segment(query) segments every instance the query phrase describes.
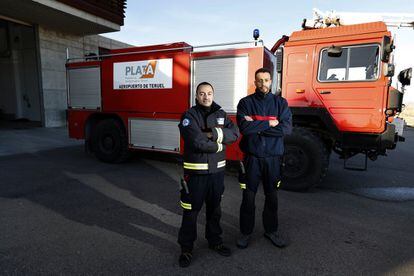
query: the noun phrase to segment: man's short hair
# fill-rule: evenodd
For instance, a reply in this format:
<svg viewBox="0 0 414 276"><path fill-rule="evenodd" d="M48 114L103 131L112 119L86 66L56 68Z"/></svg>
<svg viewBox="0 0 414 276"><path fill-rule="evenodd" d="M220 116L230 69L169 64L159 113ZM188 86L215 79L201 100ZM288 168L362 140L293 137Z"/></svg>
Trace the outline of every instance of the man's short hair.
<svg viewBox="0 0 414 276"><path fill-rule="evenodd" d="M210 86L212 89L214 93L214 89L213 85L208 82L202 82L198 84L196 89L196 93L197 93L200 87L206 85Z"/></svg>
<svg viewBox="0 0 414 276"><path fill-rule="evenodd" d="M270 69L264 67L262 68L261 68L257 70L256 69L255 75L255 79L257 75L259 73L269 73L269 74L272 80L272 74L270 70Z"/></svg>

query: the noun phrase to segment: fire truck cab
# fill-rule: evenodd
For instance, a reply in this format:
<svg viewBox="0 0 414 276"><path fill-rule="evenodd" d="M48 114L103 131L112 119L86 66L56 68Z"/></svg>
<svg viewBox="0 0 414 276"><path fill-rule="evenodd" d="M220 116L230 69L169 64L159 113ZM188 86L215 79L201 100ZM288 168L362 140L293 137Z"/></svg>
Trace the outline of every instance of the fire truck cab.
<svg viewBox="0 0 414 276"><path fill-rule="evenodd" d="M393 39L386 23L381 21L357 24L341 25L346 17L333 14L324 17L317 14L311 24L304 19L303 30L295 32L289 37L284 37L272 48L272 52L276 52L279 66L277 70L281 85L281 93L288 101L293 113L294 131L285 141L284 176L288 183L288 189L297 190L305 190L320 182L327 173L331 151L337 153L344 162L344 169L367 170L367 159L376 160L379 155L386 155L386 151L394 149L398 141L404 141L403 133L404 121L397 117L403 106L404 86L410 84L412 68L401 71L398 78L402 85L401 92L392 86L392 78L394 74L393 53L394 48ZM349 166L347 162L350 158L361 153L366 157L362 166ZM404 24L413 27L414 22Z"/></svg>

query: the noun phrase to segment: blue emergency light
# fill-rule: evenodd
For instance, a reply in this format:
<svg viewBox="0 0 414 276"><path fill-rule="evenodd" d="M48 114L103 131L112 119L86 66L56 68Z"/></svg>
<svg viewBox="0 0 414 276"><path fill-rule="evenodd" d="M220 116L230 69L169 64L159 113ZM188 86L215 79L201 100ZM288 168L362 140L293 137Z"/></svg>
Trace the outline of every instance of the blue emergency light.
<svg viewBox="0 0 414 276"><path fill-rule="evenodd" d="M259 29L254 29L253 33L253 37L256 41L259 37L260 35Z"/></svg>

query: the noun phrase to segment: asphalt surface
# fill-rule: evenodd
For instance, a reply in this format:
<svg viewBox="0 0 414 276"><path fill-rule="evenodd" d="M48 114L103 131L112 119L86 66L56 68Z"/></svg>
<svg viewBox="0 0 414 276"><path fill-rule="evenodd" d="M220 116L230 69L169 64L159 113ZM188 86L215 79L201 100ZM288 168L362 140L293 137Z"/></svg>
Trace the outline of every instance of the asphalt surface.
<svg viewBox="0 0 414 276"><path fill-rule="evenodd" d="M37 129L33 130L0 130L0 275L40 274L85 275L93 274L116 275L122 274L157 275L215 274L264 275L414 275L414 168L414 129L406 129L407 142L399 144L397 149L369 164L368 172L343 170L343 162L332 155L329 172L323 184L309 193L279 192L279 212L280 230L292 243L285 249L274 248L263 236L261 214L264 198L262 189L258 194L255 232L249 248L242 250L236 248L235 241L238 235L238 212L242 195L236 178L230 170L225 179L226 190L222 201L224 240L234 250L231 257L222 257L209 250L204 235L204 213L200 213L198 234L192 266L185 269L178 267L179 248L176 239L181 219L181 210L178 203L178 165L172 159L158 156L137 154L129 163L118 165L105 164L84 153L82 143L67 140L65 129Z"/></svg>

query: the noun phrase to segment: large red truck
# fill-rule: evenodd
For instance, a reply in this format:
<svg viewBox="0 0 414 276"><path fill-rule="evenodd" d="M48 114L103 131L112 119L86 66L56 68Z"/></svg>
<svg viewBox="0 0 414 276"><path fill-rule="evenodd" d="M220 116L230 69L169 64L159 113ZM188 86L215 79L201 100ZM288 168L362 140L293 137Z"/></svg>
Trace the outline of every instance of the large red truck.
<svg viewBox="0 0 414 276"><path fill-rule="evenodd" d="M168 153L182 153L183 147L177 125L183 112L194 104L194 91L197 84L203 81L211 82L215 88L215 99L234 121L238 100L254 91L254 71L261 67L268 67L274 72L273 93L280 93L287 99L292 110L294 129L292 134L285 139L286 150L283 169L283 188L291 190L305 190L319 183L327 172L331 152L336 152L344 161L359 153L374 161L378 155L385 155L387 150L394 149L398 141L402 141L402 120L396 117L402 108L403 91L399 91L391 86L391 78L393 74L392 53L394 47L391 34L383 22L368 23L328 28L304 29L282 37L270 51L260 41L194 47L183 42L168 44L111 50L109 54L86 60L68 59L67 65L68 95L68 124L70 137L85 140L85 146L104 162L124 162L131 150L161 151ZM241 160L243 156L237 143L227 149L227 160ZM411 68L400 73L400 80L403 85L408 85L411 77Z"/></svg>

